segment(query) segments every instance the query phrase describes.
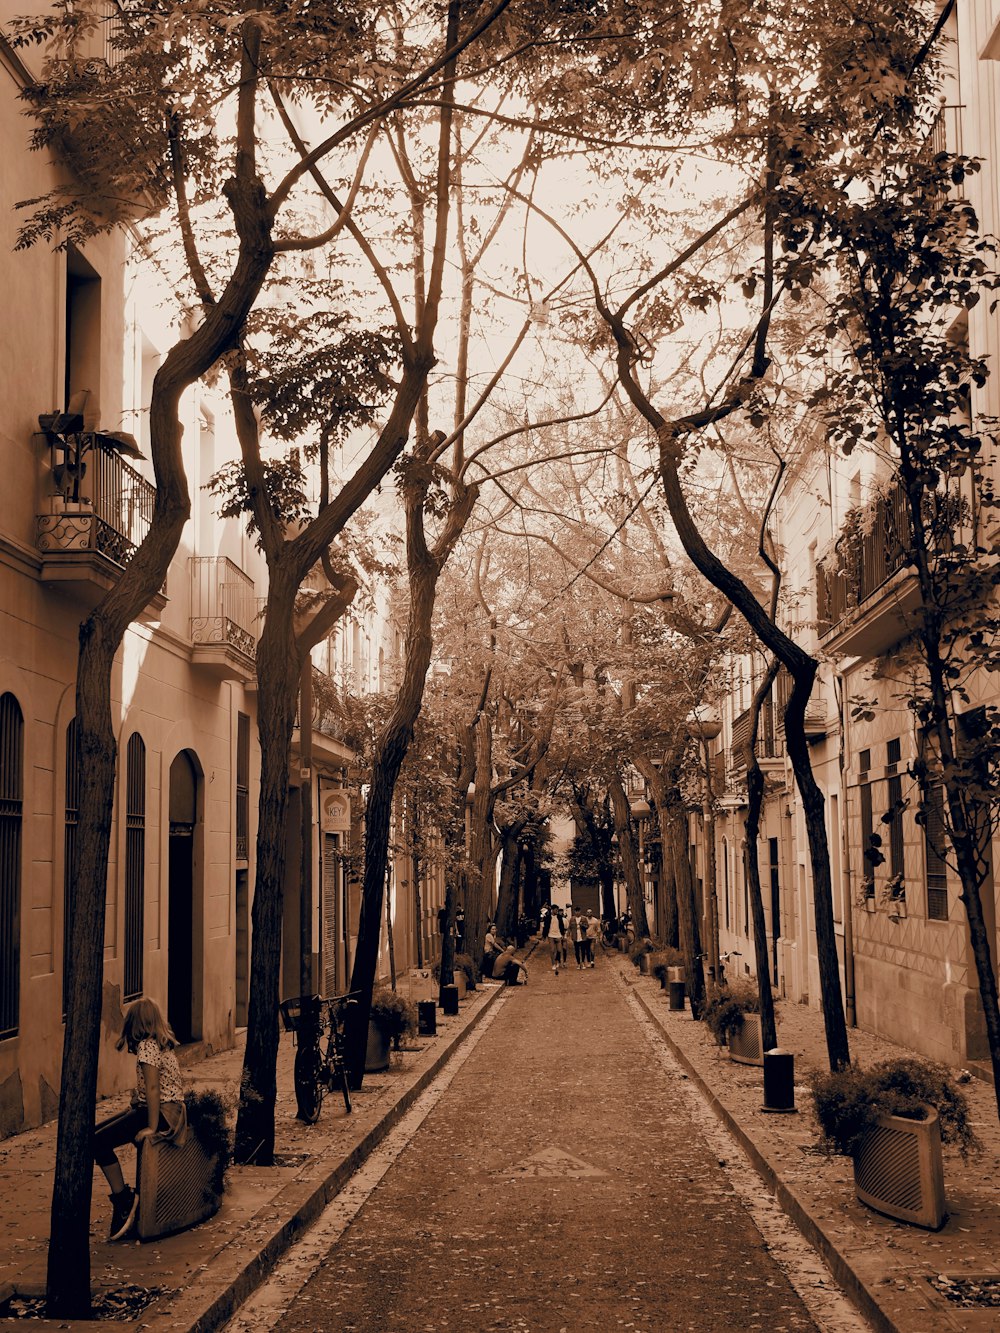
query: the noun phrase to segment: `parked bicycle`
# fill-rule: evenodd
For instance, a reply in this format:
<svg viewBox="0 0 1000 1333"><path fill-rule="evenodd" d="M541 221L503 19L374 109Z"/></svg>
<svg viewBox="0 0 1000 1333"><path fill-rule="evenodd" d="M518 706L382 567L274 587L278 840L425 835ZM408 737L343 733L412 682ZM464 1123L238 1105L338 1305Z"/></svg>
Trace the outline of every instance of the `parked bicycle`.
<svg viewBox="0 0 1000 1333"><path fill-rule="evenodd" d="M325 1092L337 1088L341 1090L347 1114L352 1111L352 1107L345 1055L345 1022L347 1011L357 1000L352 992L341 996L323 997L318 995L294 997L281 1002L279 1006L284 1027L295 1035L294 1084L299 1118L311 1125L318 1120Z"/></svg>

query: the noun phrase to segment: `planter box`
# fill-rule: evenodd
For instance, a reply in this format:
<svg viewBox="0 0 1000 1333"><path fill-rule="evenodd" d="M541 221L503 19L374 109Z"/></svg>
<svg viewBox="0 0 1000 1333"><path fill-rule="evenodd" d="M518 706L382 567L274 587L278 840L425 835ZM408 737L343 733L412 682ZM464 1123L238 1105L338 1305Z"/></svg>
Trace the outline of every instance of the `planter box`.
<svg viewBox="0 0 1000 1333"><path fill-rule="evenodd" d="M760 1015L755 1013L745 1014L739 1027L729 1035L730 1058L738 1063L763 1067L764 1057Z"/></svg>
<svg viewBox="0 0 1000 1333"><path fill-rule="evenodd" d="M379 1029L373 1022L369 1021L368 1037L366 1050L365 1067L365 1073L381 1072L389 1067L390 1059L390 1038Z"/></svg>
<svg viewBox="0 0 1000 1333"><path fill-rule="evenodd" d="M894 1116L882 1117L877 1128L867 1135L853 1159L856 1194L861 1202L887 1216L933 1230L939 1229L946 1218L939 1119L935 1109L927 1107L927 1119L920 1121Z"/></svg>
<svg viewBox="0 0 1000 1333"><path fill-rule="evenodd" d="M183 1146L168 1142L144 1141L139 1154L138 1179L139 1204L136 1220L136 1235L142 1240L151 1240L193 1226L215 1213L220 1206L220 1196L214 1192L213 1181L216 1159L208 1157L194 1133L190 1132Z"/></svg>

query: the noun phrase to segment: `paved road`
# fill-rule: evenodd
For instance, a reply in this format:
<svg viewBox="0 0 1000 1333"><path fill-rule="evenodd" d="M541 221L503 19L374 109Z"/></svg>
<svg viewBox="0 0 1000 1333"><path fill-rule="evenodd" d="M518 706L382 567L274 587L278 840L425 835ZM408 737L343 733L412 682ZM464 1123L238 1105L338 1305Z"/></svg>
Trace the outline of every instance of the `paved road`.
<svg viewBox="0 0 1000 1333"><path fill-rule="evenodd" d="M485 1033L438 1102L274 1326L288 1333L415 1333L453 1328L479 1333L489 1330L699 1330L815 1330L817 1326L773 1257L719 1162L718 1140L705 1139L682 1075L659 1060L607 966L580 972L572 964L556 978L536 954L529 986L508 992Z"/></svg>

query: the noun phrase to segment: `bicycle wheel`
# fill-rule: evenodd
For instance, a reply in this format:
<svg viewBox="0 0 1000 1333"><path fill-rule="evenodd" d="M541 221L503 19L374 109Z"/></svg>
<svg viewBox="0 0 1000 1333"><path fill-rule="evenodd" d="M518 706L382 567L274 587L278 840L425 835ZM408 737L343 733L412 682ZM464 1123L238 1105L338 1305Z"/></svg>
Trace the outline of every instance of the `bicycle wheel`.
<svg viewBox="0 0 1000 1333"><path fill-rule="evenodd" d="M322 1104L323 1088L321 1080L322 1070L322 1059L318 1048L314 1046L299 1046L296 1051L294 1063L294 1086L298 1110L297 1117L306 1123L313 1124L318 1120Z"/></svg>

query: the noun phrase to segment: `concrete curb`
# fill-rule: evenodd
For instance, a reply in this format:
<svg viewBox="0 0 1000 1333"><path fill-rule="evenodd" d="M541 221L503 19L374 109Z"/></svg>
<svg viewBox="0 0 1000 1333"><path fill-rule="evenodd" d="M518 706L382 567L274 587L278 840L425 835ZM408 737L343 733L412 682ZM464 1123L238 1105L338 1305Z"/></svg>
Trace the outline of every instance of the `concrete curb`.
<svg viewBox="0 0 1000 1333"><path fill-rule="evenodd" d="M788 1216L815 1250L819 1253L850 1300L879 1333L901 1333L899 1327L887 1314L868 1285L858 1273L819 1220L797 1193L782 1180L776 1167L767 1154L731 1114L659 1020L657 1013L637 986L629 986L645 1012L654 1023L672 1054L709 1103L713 1111L741 1146L753 1166ZM629 984L626 976L620 973L624 983Z"/></svg>
<svg viewBox="0 0 1000 1333"><path fill-rule="evenodd" d="M315 1170L310 1178L292 1181L269 1205L269 1228L261 1238L249 1243L246 1232L234 1237L206 1268L203 1282L169 1304L161 1313L154 1310L136 1326L151 1333L185 1330L189 1333L209 1333L231 1318L266 1277L281 1258L398 1123L488 1011L503 990L499 986L489 994L428 1066L347 1154L327 1163L321 1153L312 1164Z"/></svg>

